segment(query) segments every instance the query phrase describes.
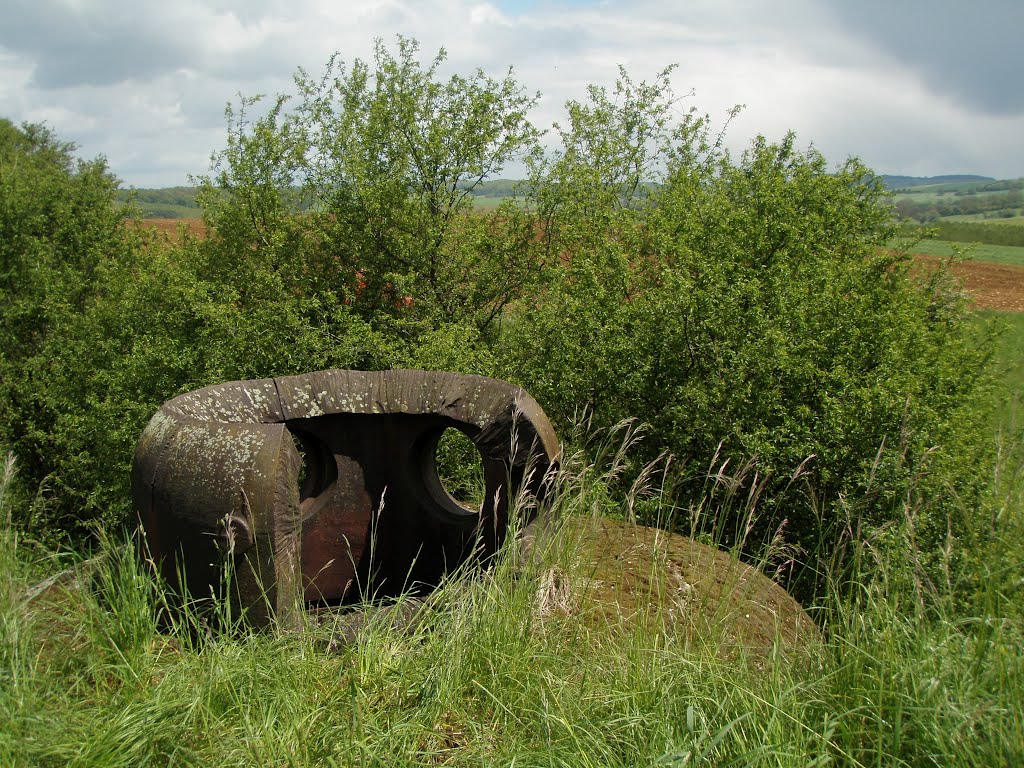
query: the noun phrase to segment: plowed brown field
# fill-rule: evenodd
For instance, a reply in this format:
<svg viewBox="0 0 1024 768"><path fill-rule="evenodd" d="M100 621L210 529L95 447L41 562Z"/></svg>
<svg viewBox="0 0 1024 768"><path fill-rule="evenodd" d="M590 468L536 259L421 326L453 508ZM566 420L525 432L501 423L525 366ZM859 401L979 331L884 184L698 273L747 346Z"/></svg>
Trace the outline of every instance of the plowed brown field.
<svg viewBox="0 0 1024 768"><path fill-rule="evenodd" d="M963 281L964 287L972 296L977 306L984 309L1018 312L1024 312L1024 267L971 261L952 265L952 272ZM924 263L936 261L935 257L916 255Z"/></svg>
<svg viewBox="0 0 1024 768"><path fill-rule="evenodd" d="M1020 267L982 262L967 262L954 265L951 271L963 281L965 289L972 295L978 307L1003 311L1024 312L1024 267ZM198 236L205 235L205 226L200 219L154 219L143 219L142 225L152 228L173 238L177 238L180 226L185 226L189 233ZM933 257L918 254L917 258L924 262L935 261Z"/></svg>

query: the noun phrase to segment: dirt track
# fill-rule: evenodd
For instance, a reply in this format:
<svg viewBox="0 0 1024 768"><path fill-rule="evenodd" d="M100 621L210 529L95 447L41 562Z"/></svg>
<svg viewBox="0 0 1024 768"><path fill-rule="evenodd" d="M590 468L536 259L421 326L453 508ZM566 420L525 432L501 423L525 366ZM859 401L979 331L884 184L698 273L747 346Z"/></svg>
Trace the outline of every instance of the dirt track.
<svg viewBox="0 0 1024 768"><path fill-rule="evenodd" d="M966 290L970 292L980 308L1005 311L1024 312L1024 267L1019 267L981 262L968 262L954 265L953 271L964 283ZM180 226L184 225L191 234L201 236L206 233L203 222L197 219L145 219L143 224L164 233L172 238L176 238ZM916 258L926 262L934 258L917 254Z"/></svg>

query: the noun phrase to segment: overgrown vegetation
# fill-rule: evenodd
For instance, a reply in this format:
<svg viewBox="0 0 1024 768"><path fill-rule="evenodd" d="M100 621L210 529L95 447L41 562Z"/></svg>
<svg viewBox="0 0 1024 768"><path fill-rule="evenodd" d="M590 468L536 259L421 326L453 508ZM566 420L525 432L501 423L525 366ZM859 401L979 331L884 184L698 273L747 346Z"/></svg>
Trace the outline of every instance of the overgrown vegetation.
<svg viewBox="0 0 1024 768"><path fill-rule="evenodd" d="M403 604L373 613L353 642L345 643L346 616L323 617L299 631L250 635L241 628L210 635L188 611L169 626L158 624L164 593L129 548L106 543L87 561L41 590L37 549L7 527L0 541L0 759L4 764L118 766L147 764L202 765L595 765L1012 765L1024 758L1020 605L994 585L1021 561L1019 517L998 517L985 549L987 586L964 606L960 594L914 582L913 531L908 522L857 543L857 566L817 612L827 628L824 641L744 651L712 610L695 635L679 616L669 575L651 553L650 611L583 622L599 592L581 540L567 529L537 545L525 559L513 542L486 578L458 575L434 594L426 608ZM605 472L571 459L547 517L621 514L659 491L626 496L621 506L609 499L618 466ZM417 621L396 630L395 616L420 611ZM714 499L703 498L696 507L713 509Z"/></svg>
<svg viewBox="0 0 1024 768"><path fill-rule="evenodd" d="M300 71L292 94L229 108L227 144L198 185L209 237L170 243L123 224L135 209L117 205L117 183L100 160L85 162L46 128L0 123L0 448L16 455L20 472L3 476L0 561L0 754L16 762L55 764L384 762L662 764L998 764L1021 759L1021 466L1019 428L1004 425L994 441L992 366L998 324L974 314L941 263L931 272L913 272L907 254L886 250L897 230L881 181L854 159L834 168L815 150L759 138L738 158L723 150L721 129L671 93L671 68L642 83L623 71L614 90L591 87L551 132L552 150L527 115L536 98L512 76L440 76L444 53L423 65L414 41L400 39L393 49L379 43L373 62L332 60L321 78ZM567 615L542 621L533 610L535 583L500 565L486 579L452 581L434 622L399 638L382 623L340 653L326 653L330 628L258 637L158 625L162 592L121 542L131 519L126 482L134 441L157 404L181 392L218 381L304 372L329 367L423 367L497 376L526 385L565 435L583 417L598 434L627 418L649 424L649 435L603 480L582 471L553 503L572 513L624 514L669 524L773 566L825 628L826 642L799 665L777 657L745 664L646 627L594 634ZM471 200L489 178L517 159L530 171L516 198L479 210ZM74 597L36 588L61 558L75 561L90 549L100 554L69 577ZM658 457L670 457L657 495L629 496L631 482ZM568 543L543 562L573 568Z"/></svg>
<svg viewBox="0 0 1024 768"><path fill-rule="evenodd" d="M971 524L958 510L984 504L988 439L980 429L991 342L942 268L921 278L911 275L909 258L880 251L895 233L881 182L854 159L833 170L818 152L799 150L792 135L776 145L760 138L738 159L725 152L711 121L672 96L668 68L651 83L637 83L623 70L614 92L592 87L584 100L567 103L568 120L553 130L561 148L545 152L526 114L535 100L513 77L438 77L444 53L422 66L416 42L400 38L394 51L379 42L373 64L332 60L321 78L299 72L295 92L264 103L251 98L228 110L228 140L200 191L209 237L162 245L120 225L124 211L112 205L116 184L99 162L75 165L70 148L39 128L5 128L5 226L20 235L6 241L5 343L2 442L22 458L23 494L37 494L28 530L80 540L84 528L128 521L126 477L135 435L159 401L203 384L336 367L426 367L496 375L525 384L563 430L583 411L599 429L633 417L653 427L637 467L664 451L683 463L717 453L734 462L755 461L765 485L758 524L766 533L781 528L808 568L798 589L808 599L821 587L819 545L831 554L847 534L850 502L855 499L857 523L877 527L896 522L911 486L919 491L917 532L939 575L941 557ZM519 202L473 212L470 191L518 157L531 172ZM672 491L680 504L700 488L684 481ZM67 202L40 210L48 195Z"/></svg>

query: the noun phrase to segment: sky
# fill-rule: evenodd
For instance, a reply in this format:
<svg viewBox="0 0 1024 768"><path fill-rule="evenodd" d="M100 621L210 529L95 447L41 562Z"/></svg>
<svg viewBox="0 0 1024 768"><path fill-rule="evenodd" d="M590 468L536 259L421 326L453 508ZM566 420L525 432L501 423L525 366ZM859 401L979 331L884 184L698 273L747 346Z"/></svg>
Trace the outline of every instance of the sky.
<svg viewBox="0 0 1024 768"><path fill-rule="evenodd" d="M527 91L543 94L531 117L540 129L563 117L566 99L585 99L587 84L613 85L621 63L635 81L652 80L666 65L674 65L673 92L721 125L732 105L745 105L726 133L729 148L740 152L758 133L774 141L795 130L799 147L815 146L835 165L855 155L879 173L922 175L973 173L1002 178L1024 177L1024 2L1020 0L649 0L41 0L0 0L0 116L16 122L45 123L88 159L102 154L127 187L180 186L209 171L211 154L226 145L225 106L243 95L289 93L296 68L320 74L335 51L346 62L372 59L374 40L392 43L398 34L419 40L425 64L441 46L447 50L446 73L504 75L510 68Z"/></svg>

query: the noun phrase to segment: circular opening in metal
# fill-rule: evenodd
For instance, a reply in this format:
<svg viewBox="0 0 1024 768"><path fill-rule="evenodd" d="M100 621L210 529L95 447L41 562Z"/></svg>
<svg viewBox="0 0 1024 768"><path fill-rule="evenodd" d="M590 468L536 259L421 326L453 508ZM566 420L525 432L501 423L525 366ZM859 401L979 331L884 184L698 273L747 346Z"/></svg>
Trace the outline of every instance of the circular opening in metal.
<svg viewBox="0 0 1024 768"><path fill-rule="evenodd" d="M460 506L475 513L481 509L484 503L485 489L484 469L481 456L476 446L466 434L455 428L446 428L441 435L434 451L434 461L440 483L445 492Z"/></svg>
<svg viewBox="0 0 1024 768"><path fill-rule="evenodd" d="M333 452L320 440L307 432L291 429L293 441L301 461L298 480L301 503L319 496L337 480L338 472Z"/></svg>
<svg viewBox="0 0 1024 768"><path fill-rule="evenodd" d="M440 426L426 431L417 444L414 454L417 458L423 489L427 495L427 509L443 522L460 526L469 526L477 524L486 493L482 458L472 440L457 428Z"/></svg>

